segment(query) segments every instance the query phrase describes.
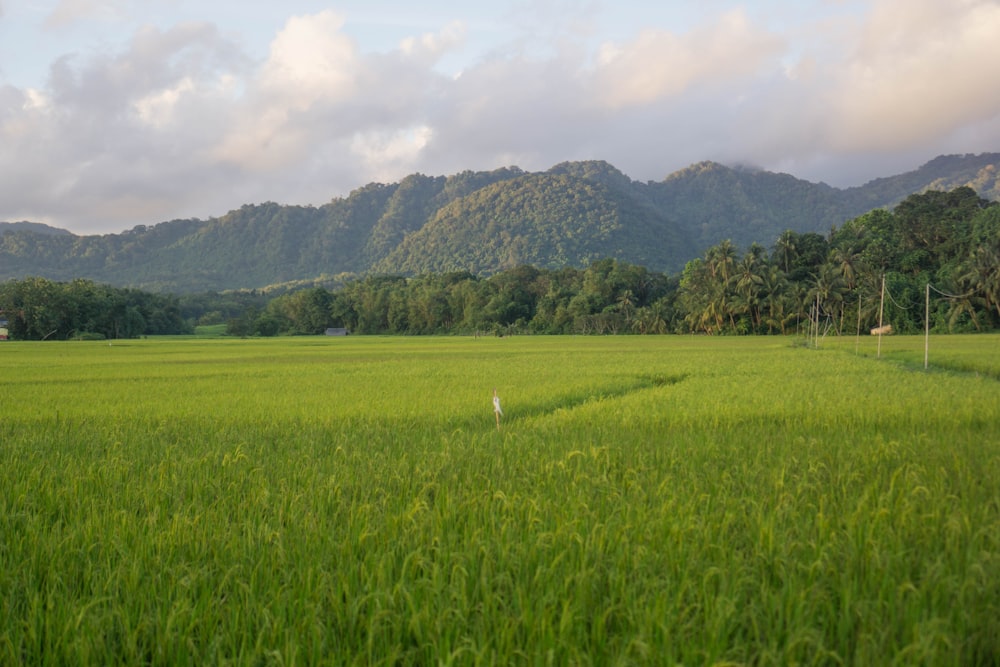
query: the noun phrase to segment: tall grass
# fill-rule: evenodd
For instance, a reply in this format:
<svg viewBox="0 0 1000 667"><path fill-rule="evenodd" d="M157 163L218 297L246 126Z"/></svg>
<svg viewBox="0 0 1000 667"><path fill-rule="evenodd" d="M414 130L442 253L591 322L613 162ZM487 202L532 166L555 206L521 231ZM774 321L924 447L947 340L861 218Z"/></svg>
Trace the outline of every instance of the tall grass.
<svg viewBox="0 0 1000 667"><path fill-rule="evenodd" d="M997 664L1000 653L1000 390L988 372L914 371L910 364L869 357L871 344L793 348L782 338L391 338L141 341L118 343L3 344L0 354L5 387L0 416L0 658L2 664L793 664ZM942 340L966 360L990 369L998 337L970 336ZM498 433L490 407L495 386L506 412Z"/></svg>

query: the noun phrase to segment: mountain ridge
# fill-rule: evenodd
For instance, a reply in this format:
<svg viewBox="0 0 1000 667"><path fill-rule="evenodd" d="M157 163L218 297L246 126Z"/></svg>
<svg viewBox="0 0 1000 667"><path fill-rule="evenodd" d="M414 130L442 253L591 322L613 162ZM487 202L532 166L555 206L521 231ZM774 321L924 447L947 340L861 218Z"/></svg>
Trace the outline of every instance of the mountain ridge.
<svg viewBox="0 0 1000 667"><path fill-rule="evenodd" d="M279 283L335 280L339 276L385 273L406 275L453 270L488 275L523 263L545 268L586 265L605 256L674 273L710 246L726 239L743 248L755 242L769 248L783 230L823 233L873 209L891 207L913 193L968 185L986 199L1000 200L1000 153L940 155L914 170L843 189L761 169L703 161L669 174L660 181L637 182L604 160L562 162L543 172L528 172L516 167L441 176L410 174L395 184L369 183L321 206L282 205L272 202L245 205L216 218L167 221L114 234L80 236L41 223L0 223L0 280L34 275L55 280L85 278L120 286L180 292L262 288Z"/></svg>

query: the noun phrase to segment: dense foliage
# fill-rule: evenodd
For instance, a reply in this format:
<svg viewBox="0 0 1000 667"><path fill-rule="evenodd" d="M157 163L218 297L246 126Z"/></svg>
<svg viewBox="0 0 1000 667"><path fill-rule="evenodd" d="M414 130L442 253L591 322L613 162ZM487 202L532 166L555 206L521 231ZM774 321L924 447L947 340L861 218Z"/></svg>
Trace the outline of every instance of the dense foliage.
<svg viewBox="0 0 1000 667"><path fill-rule="evenodd" d="M307 281L333 282L335 276L384 274L413 275L460 271L486 276L527 264L543 269L585 268L598 259L609 258L674 274L723 238L740 247L773 243L783 231L826 234L830 229L875 208L894 206L911 193L969 185L987 199L1000 197L999 154L939 157L913 172L875 181L858 188L840 189L770 172L702 162L657 182L637 183L604 161L568 162L536 174L512 168L435 177L414 174L395 184L370 184L321 206L247 205L218 218L177 220L101 236L77 236L35 224L0 224L0 280L38 276L61 281L83 278L119 286L174 293L263 288L274 284Z"/></svg>
<svg viewBox="0 0 1000 667"><path fill-rule="evenodd" d="M523 265L483 279L469 272L430 273L411 278L383 275L356 280L333 292L319 286L286 294L271 300L265 309L230 321L230 331L235 334L318 333L333 325L359 333L415 334L483 331L547 333L788 333L808 327L824 332L853 333L887 322L900 332L923 330L926 323L936 331L972 331L1000 326L1000 208L965 187L948 192L933 191L908 198L893 211L877 210L855 219L828 234L784 232L770 250L754 243L743 253L730 240L711 247L704 257L690 261L678 278L606 257L585 268L546 269ZM934 295L928 313L927 294Z"/></svg>
<svg viewBox="0 0 1000 667"><path fill-rule="evenodd" d="M627 333L786 334L800 331L851 334L888 322L900 333L924 330L963 332L1000 327L1000 207L964 187L947 192L933 191L907 198L892 211L873 210L824 235L786 230L769 249L754 243L744 251L727 239L672 275L610 257L594 261L586 268L548 268L522 264L486 277L464 270L422 273L412 277L388 274L338 278L333 288L313 283L290 283L278 290L207 293L171 298L100 286L83 279L61 284L37 278L0 285L0 308L9 313L13 338L64 338L88 332L111 337L178 332L197 324L226 324L230 335L320 334L329 326L364 334L403 334L480 333L608 334Z"/></svg>
<svg viewBox="0 0 1000 667"><path fill-rule="evenodd" d="M189 332L190 328L181 316L177 297L148 293L137 290L116 288L79 279L64 284L41 278L30 278L25 280L0 283L0 319L6 320L10 338L24 340L83 338L132 338L149 334L180 334Z"/></svg>
<svg viewBox="0 0 1000 667"><path fill-rule="evenodd" d="M702 258L687 265L681 282L680 303L691 331L756 333L787 331L807 317L839 332L860 330L884 321L892 324L897 331L915 331L930 325L936 330L979 330L1000 324L1000 208L978 197L972 189L963 187L949 192L933 191L907 198L892 212L877 210L850 221L825 238L817 234L782 233L769 256L758 245L741 255L728 241L714 247ZM934 296L928 310L928 295Z"/></svg>
<svg viewBox="0 0 1000 667"><path fill-rule="evenodd" d="M934 331L973 331L1000 326L1000 207L977 196L969 187L946 192L933 191L906 199L894 211L874 210L825 235L785 231L770 250L755 244L742 253L731 241L724 241L687 265L681 276L674 277L610 258L598 260L585 269L547 269L524 265L484 278L465 272L430 273L411 278L381 274L352 281L336 291L318 287L286 293L271 300L264 309L252 309L229 321L229 331L237 335L308 334L336 325L357 333L411 334L492 332L499 333L788 333L811 326L824 332L853 333L888 321L900 332L923 330L927 318ZM927 291L934 295L927 312Z"/></svg>

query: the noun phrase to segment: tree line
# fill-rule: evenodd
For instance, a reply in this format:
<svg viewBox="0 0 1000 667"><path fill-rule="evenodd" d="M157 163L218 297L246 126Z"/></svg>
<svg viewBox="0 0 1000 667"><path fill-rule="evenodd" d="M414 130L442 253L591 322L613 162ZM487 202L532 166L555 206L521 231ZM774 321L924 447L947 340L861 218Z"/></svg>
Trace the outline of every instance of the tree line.
<svg viewBox="0 0 1000 667"><path fill-rule="evenodd" d="M18 340L62 340L74 338L109 339L134 338L144 335L191 333L191 326L181 315L178 298L174 296L150 293L139 290L98 284L90 280L78 279L68 282L59 282L37 277L32 277L22 280L12 280L0 283L0 320L5 320L10 338Z"/></svg>
<svg viewBox="0 0 1000 667"><path fill-rule="evenodd" d="M143 333L174 333L197 322L225 322L228 334L242 336L317 334L332 326L360 334L654 334L677 333L732 334L788 334L814 326L839 335L867 329L885 321L901 332L922 331L927 316L934 331L963 332L1000 328L1000 207L965 187L946 192L932 191L909 197L892 210L877 209L830 230L830 234L783 232L770 248L755 244L743 250L727 240L709 248L703 256L688 262L681 274L671 275L613 259L602 259L585 268L544 269L525 264L484 278L464 270L414 276L370 275L349 280L334 289L315 286L274 295L250 292L161 297L102 287L83 281L48 285L36 278L0 287L0 309L21 314L14 337L68 336L73 332L91 331L110 337ZM934 290L929 314L924 311L929 284ZM41 298L41 306L29 307L31 293Z"/></svg>
<svg viewBox="0 0 1000 667"><path fill-rule="evenodd" d="M586 268L541 269L525 265L483 279L466 271L413 276L375 275L361 278L333 291L318 287L282 295L229 321L228 330L235 335L311 334L335 325L361 334L522 333L550 334L691 333L722 334L788 334L812 325L840 334L866 330L884 320L900 332L923 331L926 316L935 331L976 331L1000 327L1000 207L965 187L948 192L932 191L907 198L892 211L877 209L831 230L830 234L783 232L770 249L754 244L742 251L730 241L722 241L688 264L678 277L612 259L599 260ZM929 314L924 311L928 283L935 289Z"/></svg>

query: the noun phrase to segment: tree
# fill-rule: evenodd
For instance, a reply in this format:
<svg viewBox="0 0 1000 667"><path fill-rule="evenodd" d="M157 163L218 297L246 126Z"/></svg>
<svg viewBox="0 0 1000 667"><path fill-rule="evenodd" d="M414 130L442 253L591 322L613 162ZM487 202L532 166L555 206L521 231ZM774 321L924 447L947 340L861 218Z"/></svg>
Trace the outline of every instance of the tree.
<svg viewBox="0 0 1000 667"><path fill-rule="evenodd" d="M316 334L321 333L331 325L331 295L325 288L311 288L290 294L284 297L283 311L290 325L289 333L298 334Z"/></svg>
<svg viewBox="0 0 1000 667"><path fill-rule="evenodd" d="M820 266L813 276L812 285L807 295L810 301L815 301L820 310L816 314L817 322L822 312L832 319L838 333L841 333L844 311L843 306L847 287L836 266L830 262Z"/></svg>
<svg viewBox="0 0 1000 667"><path fill-rule="evenodd" d="M619 296L617 300L617 309L622 315L625 321L626 327L631 325L632 314L634 310L634 300L632 291L629 289L625 289Z"/></svg>
<svg viewBox="0 0 1000 667"><path fill-rule="evenodd" d="M749 317L752 333L760 332L762 325L760 295L764 280L761 273L766 269L761 246L753 246L737 264L734 278L736 292L738 299L735 309L737 313Z"/></svg>
<svg viewBox="0 0 1000 667"><path fill-rule="evenodd" d="M898 266L901 271L915 273L934 270L946 258L956 254L956 249L966 238L969 224L979 212L996 204L979 197L972 188L963 186L946 192L935 190L909 196L893 209L893 221L901 253Z"/></svg>
<svg viewBox="0 0 1000 667"><path fill-rule="evenodd" d="M785 230L778 238L775 244L773 258L781 267L786 274L790 273L793 259L797 256L797 247L796 242L797 238L797 234L791 230Z"/></svg>
<svg viewBox="0 0 1000 667"><path fill-rule="evenodd" d="M768 266L762 277L761 289L762 293L762 307L764 311L763 323L767 325L768 333L772 333L776 330L784 336L787 332L786 327L794 315L788 315L788 293L789 283L784 272L773 264Z"/></svg>

